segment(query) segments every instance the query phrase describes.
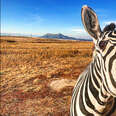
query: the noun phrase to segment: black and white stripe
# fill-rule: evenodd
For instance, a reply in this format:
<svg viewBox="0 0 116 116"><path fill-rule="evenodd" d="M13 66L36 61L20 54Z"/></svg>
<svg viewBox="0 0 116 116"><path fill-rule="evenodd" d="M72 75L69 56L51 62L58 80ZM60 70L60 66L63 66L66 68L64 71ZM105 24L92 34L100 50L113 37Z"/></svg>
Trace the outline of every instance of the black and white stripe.
<svg viewBox="0 0 116 116"><path fill-rule="evenodd" d="M115 27L116 27L113 23L105 27L103 31L101 31L96 14L95 13L92 9L87 6L84 6L82 9L82 21L86 30L93 38L94 43L95 45L95 49L93 53L93 59L91 63L79 77L73 91L72 99L70 109L70 116L110 116L110 115L116 108L116 104L115 100L116 94L116 32Z"/></svg>

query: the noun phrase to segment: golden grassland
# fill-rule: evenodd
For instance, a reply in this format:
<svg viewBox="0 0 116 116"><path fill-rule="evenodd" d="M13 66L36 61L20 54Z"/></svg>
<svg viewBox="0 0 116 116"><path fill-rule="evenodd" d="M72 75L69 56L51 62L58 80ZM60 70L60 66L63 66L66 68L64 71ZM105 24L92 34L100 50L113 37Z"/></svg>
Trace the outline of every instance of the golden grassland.
<svg viewBox="0 0 116 116"><path fill-rule="evenodd" d="M14 36L13 39L15 39L15 42L12 41L14 40L9 40L11 37L4 37L0 40L2 40L1 47L1 52L0 50L1 56L1 61L2 59L1 67L2 69L10 67L18 67L18 65L27 64L35 65L44 60L60 59L64 60L63 59L67 58L71 59L75 59L77 56L77 60L82 60L83 62L83 59L90 58L92 55L92 43L90 42L81 42L67 41L63 41L62 39L62 42L54 40L54 41L52 40L42 39L37 42L38 39L33 38L24 38L25 39L28 41L26 42L21 42L21 39L23 41L24 41L23 38L18 38L20 41L17 42ZM35 39L35 41L33 40L32 42L32 39ZM88 61L84 62L85 63ZM30 41L31 39L31 43ZM50 42L51 40L51 44ZM5 41L6 40L8 41Z"/></svg>
<svg viewBox="0 0 116 116"><path fill-rule="evenodd" d="M69 116L69 110L71 97L73 88L76 81L79 75L89 63L92 58L92 50L93 46L92 42L69 41L67 40L45 39L25 37L1 37L0 41L1 43L0 55L1 59L0 82L1 87L0 92L1 96L0 115L3 116ZM50 86L51 82L59 80L66 80L66 79L72 82L69 86L63 86L59 91L53 90ZM56 87L57 90L57 86L62 86L62 84L58 84Z"/></svg>

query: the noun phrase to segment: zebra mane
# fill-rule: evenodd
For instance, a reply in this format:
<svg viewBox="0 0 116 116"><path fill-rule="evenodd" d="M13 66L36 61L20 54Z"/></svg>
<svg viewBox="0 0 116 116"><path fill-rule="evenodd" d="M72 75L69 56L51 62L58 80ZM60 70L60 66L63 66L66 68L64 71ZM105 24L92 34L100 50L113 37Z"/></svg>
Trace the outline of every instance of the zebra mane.
<svg viewBox="0 0 116 116"><path fill-rule="evenodd" d="M115 31L116 26L115 23L112 23L108 25L103 29L103 32L114 31Z"/></svg>

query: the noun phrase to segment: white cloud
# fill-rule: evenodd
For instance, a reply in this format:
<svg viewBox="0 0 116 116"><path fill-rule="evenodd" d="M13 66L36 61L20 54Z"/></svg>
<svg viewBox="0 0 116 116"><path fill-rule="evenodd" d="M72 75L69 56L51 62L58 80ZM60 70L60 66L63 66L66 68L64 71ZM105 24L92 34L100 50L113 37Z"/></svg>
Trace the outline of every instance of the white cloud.
<svg viewBox="0 0 116 116"><path fill-rule="evenodd" d="M80 28L74 28L73 27L72 32L81 33L86 33L86 31L84 29Z"/></svg>
<svg viewBox="0 0 116 116"><path fill-rule="evenodd" d="M105 23L103 24L107 25L111 23L115 23L116 25L116 20L112 21L114 20L110 21L103 22Z"/></svg>
<svg viewBox="0 0 116 116"><path fill-rule="evenodd" d="M41 22L43 22L43 18L38 15L34 15L32 18L32 21L40 23Z"/></svg>
<svg viewBox="0 0 116 116"><path fill-rule="evenodd" d="M29 25L30 26L34 25L38 25L42 23L44 20L39 14L30 14L26 16L23 21L26 26Z"/></svg>
<svg viewBox="0 0 116 116"><path fill-rule="evenodd" d="M66 33L66 35L78 38L81 38L86 39L91 38L85 30L84 28L78 27L72 27L68 33Z"/></svg>

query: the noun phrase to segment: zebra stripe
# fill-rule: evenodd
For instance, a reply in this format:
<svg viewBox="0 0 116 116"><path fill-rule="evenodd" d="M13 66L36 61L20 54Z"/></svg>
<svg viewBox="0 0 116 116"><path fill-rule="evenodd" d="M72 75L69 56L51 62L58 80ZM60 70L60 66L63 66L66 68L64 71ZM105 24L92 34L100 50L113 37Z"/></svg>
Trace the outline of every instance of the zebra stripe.
<svg viewBox="0 0 116 116"><path fill-rule="evenodd" d="M103 32L102 33L99 27L95 12L90 8L88 6L84 6L82 9L82 20L85 27L87 31L94 39L95 44L95 48L92 62L89 65L81 75L80 75L74 88L71 102L70 111L70 116L110 116L110 115L116 108L116 98L115 100L116 94L116 32L115 28L116 26L113 24L111 24L105 27ZM92 21L96 23L95 25L90 24ZM92 30L93 27L92 26L97 26ZM99 39L93 37L97 37L97 35ZM100 47L100 42L102 42L101 45ZM89 19L90 17L90 21L89 23ZM87 17L87 21L86 19ZM89 24L89 28L88 26ZM91 25L91 29L90 28Z"/></svg>

